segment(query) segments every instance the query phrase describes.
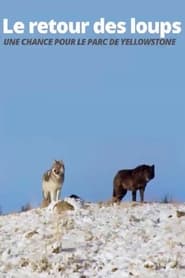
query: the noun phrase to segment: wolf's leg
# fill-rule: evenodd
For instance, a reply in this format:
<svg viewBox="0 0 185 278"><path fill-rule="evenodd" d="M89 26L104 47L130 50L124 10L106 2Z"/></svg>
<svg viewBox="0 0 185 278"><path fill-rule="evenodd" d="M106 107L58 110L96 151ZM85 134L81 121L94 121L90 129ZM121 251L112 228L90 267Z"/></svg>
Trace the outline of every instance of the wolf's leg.
<svg viewBox="0 0 185 278"><path fill-rule="evenodd" d="M115 198L116 200L116 202L121 202L121 201L125 195L126 195L127 191L126 189L122 189L122 191L117 194Z"/></svg>
<svg viewBox="0 0 185 278"><path fill-rule="evenodd" d="M56 201L56 191L54 190L52 191L50 191L50 196L51 202L54 201Z"/></svg>
<svg viewBox="0 0 185 278"><path fill-rule="evenodd" d="M144 187L139 190L140 192L140 201L143 202L144 200L144 195L145 187Z"/></svg>
<svg viewBox="0 0 185 278"><path fill-rule="evenodd" d="M124 189L123 188L121 197L120 202L125 195L126 195L127 191L127 189Z"/></svg>
<svg viewBox="0 0 185 278"><path fill-rule="evenodd" d="M61 191L59 188L56 193L56 201L59 201L60 197Z"/></svg>
<svg viewBox="0 0 185 278"><path fill-rule="evenodd" d="M49 197L49 192L43 190L42 193L43 199L47 200L51 199Z"/></svg>
<svg viewBox="0 0 185 278"><path fill-rule="evenodd" d="M137 191L135 190L133 191L132 192L132 201L136 201L136 199Z"/></svg>
<svg viewBox="0 0 185 278"><path fill-rule="evenodd" d="M112 200L114 202L120 202L125 195L126 195L127 191L126 188L125 190L121 184L115 184L113 189L113 193Z"/></svg>

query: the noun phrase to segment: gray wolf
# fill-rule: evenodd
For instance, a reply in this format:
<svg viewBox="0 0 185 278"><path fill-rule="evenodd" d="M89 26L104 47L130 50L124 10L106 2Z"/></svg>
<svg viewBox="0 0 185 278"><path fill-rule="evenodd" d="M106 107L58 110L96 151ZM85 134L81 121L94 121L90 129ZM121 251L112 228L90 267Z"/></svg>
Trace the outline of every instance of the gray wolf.
<svg viewBox="0 0 185 278"><path fill-rule="evenodd" d="M49 170L43 174L42 181L42 187L43 199L49 203L53 201L58 201L60 197L61 191L64 181L64 175L65 171L64 162L61 160L55 160L50 170Z"/></svg>
<svg viewBox="0 0 185 278"><path fill-rule="evenodd" d="M147 184L150 180L154 178L155 174L155 167L153 164L152 166L146 165L141 165L133 169L121 170L115 175L113 182L113 192L112 201L115 202L120 202L125 195L126 195L127 191L128 190L132 192L132 201L136 201L136 194L138 189L140 192L140 201L143 202L144 200L144 194L145 188Z"/></svg>

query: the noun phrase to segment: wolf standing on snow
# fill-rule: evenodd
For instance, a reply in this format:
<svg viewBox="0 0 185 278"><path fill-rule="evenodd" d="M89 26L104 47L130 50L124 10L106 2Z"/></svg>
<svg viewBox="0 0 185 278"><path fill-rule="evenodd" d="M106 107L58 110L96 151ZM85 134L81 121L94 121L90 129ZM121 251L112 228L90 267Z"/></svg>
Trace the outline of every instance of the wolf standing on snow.
<svg viewBox="0 0 185 278"><path fill-rule="evenodd" d="M53 164L51 169L44 173L42 180L42 189L44 201L45 199L49 203L53 201L58 201L60 197L61 190L64 180L64 175L65 169L63 161L61 161L55 160Z"/></svg>
<svg viewBox="0 0 185 278"><path fill-rule="evenodd" d="M136 201L136 193L138 189L140 192L140 199L142 203L144 200L144 194L145 188L147 184L150 180L154 178L155 174L155 168L153 164L152 166L146 165L141 165L133 169L123 170L118 171L118 172L114 178L113 185L113 201L116 202L120 202L125 195L126 195L127 191L128 190L132 191L132 201Z"/></svg>

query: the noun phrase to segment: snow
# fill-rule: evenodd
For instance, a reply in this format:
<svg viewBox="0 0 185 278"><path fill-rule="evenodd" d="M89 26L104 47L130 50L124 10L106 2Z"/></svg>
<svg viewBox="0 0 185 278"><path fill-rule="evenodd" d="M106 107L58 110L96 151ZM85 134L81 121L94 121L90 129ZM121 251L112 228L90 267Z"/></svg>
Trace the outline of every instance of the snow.
<svg viewBox="0 0 185 278"><path fill-rule="evenodd" d="M125 278L129 277L148 278L152 277L181 278L185 277L185 216L178 217L177 211L185 212L185 204L137 203L121 203L121 205L104 203L79 203L79 200L70 200L68 197L67 201L71 203L75 209L67 212L57 213L53 210L54 206L53 204L46 208L39 208L24 212L0 216L0 278L26 278L71 277L69 278L102 277Z"/></svg>

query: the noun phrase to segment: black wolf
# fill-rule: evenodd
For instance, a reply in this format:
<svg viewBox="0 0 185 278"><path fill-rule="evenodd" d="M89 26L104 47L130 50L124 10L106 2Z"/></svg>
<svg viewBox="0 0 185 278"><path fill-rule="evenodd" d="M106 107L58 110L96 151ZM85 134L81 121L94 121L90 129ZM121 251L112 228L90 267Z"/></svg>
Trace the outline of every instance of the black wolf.
<svg viewBox="0 0 185 278"><path fill-rule="evenodd" d="M132 201L136 201L136 193L138 189L140 192L140 201L143 202L144 200L144 194L145 188L147 184L150 180L154 178L155 174L155 167L153 164L152 166L146 165L141 165L133 169L122 170L118 171L118 172L114 178L113 183L113 201L116 202L120 202L127 192L127 190L132 191Z"/></svg>

